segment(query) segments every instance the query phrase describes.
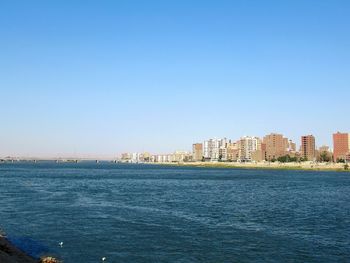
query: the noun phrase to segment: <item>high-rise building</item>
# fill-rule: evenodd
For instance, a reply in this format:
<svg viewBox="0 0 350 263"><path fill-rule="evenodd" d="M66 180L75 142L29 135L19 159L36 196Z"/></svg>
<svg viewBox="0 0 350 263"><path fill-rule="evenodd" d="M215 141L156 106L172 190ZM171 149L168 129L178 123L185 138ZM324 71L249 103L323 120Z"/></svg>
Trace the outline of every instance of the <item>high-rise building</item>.
<svg viewBox="0 0 350 263"><path fill-rule="evenodd" d="M219 149L219 160L222 161L226 161L228 160L228 156L227 149L226 145L222 145Z"/></svg>
<svg viewBox="0 0 350 263"><path fill-rule="evenodd" d="M231 143L227 143L227 160L230 161L237 161L239 157L239 143L235 142Z"/></svg>
<svg viewBox="0 0 350 263"><path fill-rule="evenodd" d="M140 153L132 153L131 156L131 162L134 163L138 163L143 161L143 155Z"/></svg>
<svg viewBox="0 0 350 263"><path fill-rule="evenodd" d="M193 143L192 150L192 156L194 161L201 161L203 157L203 144L201 143L195 143L194 145Z"/></svg>
<svg viewBox="0 0 350 263"><path fill-rule="evenodd" d="M287 151L290 152L296 152L296 143L295 143L291 140L289 140L287 146Z"/></svg>
<svg viewBox="0 0 350 263"><path fill-rule="evenodd" d="M301 157L309 161L314 161L316 157L316 152L315 137L312 135L301 136Z"/></svg>
<svg viewBox="0 0 350 263"><path fill-rule="evenodd" d="M278 158L285 155L288 147L288 139L284 138L282 134L270 133L272 134L267 135L263 138L263 142L266 146L266 159L269 160L277 159Z"/></svg>
<svg viewBox="0 0 350 263"><path fill-rule="evenodd" d="M245 162L253 161L252 160L252 153L256 151L261 150L261 139L257 137L245 136L246 137L242 137L239 142L239 160Z"/></svg>
<svg viewBox="0 0 350 263"><path fill-rule="evenodd" d="M212 161L216 161L220 159L220 156L222 159L222 156L220 154L220 148L225 147L226 149L227 139L225 138L223 139L211 139L204 141L203 148L203 155L205 159L208 159ZM222 149L221 152L223 152Z"/></svg>
<svg viewBox="0 0 350 263"><path fill-rule="evenodd" d="M334 154L334 161L337 161L341 159L345 160L348 154L349 156L350 152L350 133L342 133L338 132L334 134L333 133L333 138L334 150L333 148Z"/></svg>
<svg viewBox="0 0 350 263"><path fill-rule="evenodd" d="M257 150L251 153L252 162L253 161L258 162L265 161L267 159L266 154L266 145L265 143L261 143L261 145L260 149Z"/></svg>

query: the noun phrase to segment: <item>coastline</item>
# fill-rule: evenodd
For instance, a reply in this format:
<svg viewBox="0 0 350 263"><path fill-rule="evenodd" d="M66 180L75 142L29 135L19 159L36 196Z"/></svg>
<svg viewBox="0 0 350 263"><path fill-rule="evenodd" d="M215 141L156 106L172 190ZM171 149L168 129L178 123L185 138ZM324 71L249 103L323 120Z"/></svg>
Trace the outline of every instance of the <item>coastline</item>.
<svg viewBox="0 0 350 263"><path fill-rule="evenodd" d="M344 170L344 163L312 163L308 162L298 163L270 163L266 162L248 163L226 162L181 162L177 163L151 163L157 165L188 167L207 168L216 168L239 169L248 169L267 170L271 169L272 170L290 170L313 171L327 171L346 172L350 172L350 170Z"/></svg>
<svg viewBox="0 0 350 263"><path fill-rule="evenodd" d="M0 233L0 263L59 263L60 261L55 258L51 257L44 256L39 259L34 258L27 254L23 251L10 242L6 237L6 235Z"/></svg>

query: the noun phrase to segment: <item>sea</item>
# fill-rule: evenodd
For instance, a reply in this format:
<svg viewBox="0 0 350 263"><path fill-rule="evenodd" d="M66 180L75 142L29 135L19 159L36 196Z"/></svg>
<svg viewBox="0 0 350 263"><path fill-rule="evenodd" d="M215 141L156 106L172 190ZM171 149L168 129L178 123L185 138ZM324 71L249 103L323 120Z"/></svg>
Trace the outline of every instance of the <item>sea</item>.
<svg viewBox="0 0 350 263"><path fill-rule="evenodd" d="M338 172L201 168L137 164L120 164L105 162L56 163L52 162L0 163L0 227L14 244L34 257L52 255L68 263L90 263L102 262L102 257L106 258L105 262L285 262L350 262L350 173Z"/></svg>

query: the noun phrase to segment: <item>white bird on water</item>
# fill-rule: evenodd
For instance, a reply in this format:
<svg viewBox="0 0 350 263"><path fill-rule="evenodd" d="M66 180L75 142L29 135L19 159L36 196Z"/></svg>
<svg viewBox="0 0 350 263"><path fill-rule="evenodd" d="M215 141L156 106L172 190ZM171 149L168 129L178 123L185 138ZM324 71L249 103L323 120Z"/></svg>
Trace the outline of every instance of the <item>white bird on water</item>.
<svg viewBox="0 0 350 263"><path fill-rule="evenodd" d="M106 261L106 257L102 257L102 261L105 262Z"/></svg>
<svg viewBox="0 0 350 263"><path fill-rule="evenodd" d="M59 245L62 249L63 245L63 242L59 242Z"/></svg>

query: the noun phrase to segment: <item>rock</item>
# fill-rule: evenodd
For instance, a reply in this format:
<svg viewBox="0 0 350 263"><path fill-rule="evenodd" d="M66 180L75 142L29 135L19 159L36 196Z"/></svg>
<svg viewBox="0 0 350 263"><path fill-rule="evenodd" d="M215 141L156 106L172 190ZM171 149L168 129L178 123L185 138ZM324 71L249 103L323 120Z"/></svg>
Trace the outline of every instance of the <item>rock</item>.
<svg viewBox="0 0 350 263"><path fill-rule="evenodd" d="M52 257L45 257L41 259L40 262L41 263L60 263L60 261Z"/></svg>

